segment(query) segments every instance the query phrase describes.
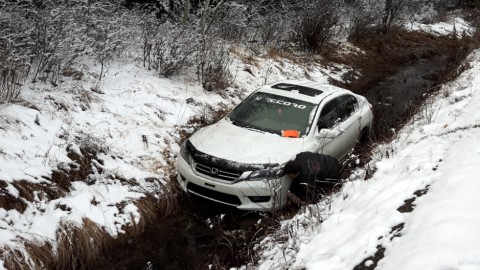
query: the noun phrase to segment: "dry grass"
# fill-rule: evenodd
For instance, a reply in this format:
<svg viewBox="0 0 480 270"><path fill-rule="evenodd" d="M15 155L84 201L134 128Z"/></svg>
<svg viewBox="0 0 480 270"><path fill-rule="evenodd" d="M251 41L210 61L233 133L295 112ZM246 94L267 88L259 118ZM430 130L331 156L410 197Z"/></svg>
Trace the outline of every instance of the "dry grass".
<svg viewBox="0 0 480 270"><path fill-rule="evenodd" d="M21 250L13 249L14 248L7 246L5 246L0 249L0 257L4 262L4 266L8 269L22 270L31 269L40 269L32 264L28 256L25 252Z"/></svg>
<svg viewBox="0 0 480 270"><path fill-rule="evenodd" d="M146 196L137 201L134 202L134 205L137 207L140 214L140 219L138 223L135 224L133 214L131 217L132 222L130 226L123 228L126 231L125 236L130 237L134 237L139 235L143 233L148 224L150 224L156 220L158 216L158 210L157 208L159 204L157 199L153 196L147 193Z"/></svg>
<svg viewBox="0 0 480 270"><path fill-rule="evenodd" d="M93 264L105 250L109 241L110 243L111 236L96 224L87 218L83 218L83 224L79 224L69 221L61 222L57 231L57 252L56 256L55 269L89 269Z"/></svg>
<svg viewBox="0 0 480 270"><path fill-rule="evenodd" d="M234 46L230 46L229 48L229 52L234 55L235 55L235 57L240 59L245 64L257 67L259 67L259 62L252 54L252 52L250 53L245 50L247 49L239 49L238 47Z"/></svg>
<svg viewBox="0 0 480 270"><path fill-rule="evenodd" d="M170 174L171 176L168 182L164 185L162 190L164 190L163 194L158 206L160 217L166 217L170 215L174 214L181 210L180 202L184 198L185 194L179 185L176 179L176 172Z"/></svg>
<svg viewBox="0 0 480 270"><path fill-rule="evenodd" d="M33 269L37 270L46 269L54 269L54 256L51 245L45 242L38 242L24 241L25 249L15 249L9 246L5 246L0 249L0 257L4 262L4 266L8 269L22 270Z"/></svg>
<svg viewBox="0 0 480 270"><path fill-rule="evenodd" d="M299 57L295 55L291 52L289 51L271 47L271 48L268 49L266 55L267 58L276 60L287 59L295 63L298 63Z"/></svg>
<svg viewBox="0 0 480 270"><path fill-rule="evenodd" d="M55 256L51 245L47 242L40 243L30 242L26 242L25 245L26 250L34 264L36 266L35 269L55 269Z"/></svg>

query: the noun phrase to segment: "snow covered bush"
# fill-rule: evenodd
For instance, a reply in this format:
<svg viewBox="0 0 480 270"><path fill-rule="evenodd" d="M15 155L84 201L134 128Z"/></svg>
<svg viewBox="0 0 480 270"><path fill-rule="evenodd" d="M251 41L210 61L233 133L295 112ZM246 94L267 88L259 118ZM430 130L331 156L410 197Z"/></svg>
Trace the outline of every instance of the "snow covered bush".
<svg viewBox="0 0 480 270"><path fill-rule="evenodd" d="M135 11L129 11L118 3L106 0L101 0L92 2L76 1L67 2L56 0L46 1L9 1L0 3L0 46L3 50L0 54L0 100L8 102L17 97L21 86L27 79L35 82L50 83L56 87L65 68L69 68L79 57L92 55L102 67L99 78L100 80L105 62L127 46L131 44L132 40L124 30L135 23Z"/></svg>
<svg viewBox="0 0 480 270"><path fill-rule="evenodd" d="M356 1L349 5L345 6L345 12L348 22L346 25L348 37L351 41L352 40L362 39L360 38L374 34L381 20L382 13L378 2L374 1L367 0L365 1Z"/></svg>
<svg viewBox="0 0 480 270"><path fill-rule="evenodd" d="M153 18L143 21L143 65L149 69L154 69L159 75L166 76L178 75L183 72L194 63L194 57L199 44L197 33L191 29L179 27L178 25L171 23L166 23L162 24Z"/></svg>
<svg viewBox="0 0 480 270"><path fill-rule="evenodd" d="M295 18L292 35L291 37L292 41L296 43L304 50L313 52L318 51L335 35L335 27L338 23L339 19L338 9L336 8L335 4L330 1L324 0L320 1L310 1L306 2Z"/></svg>
<svg viewBox="0 0 480 270"><path fill-rule="evenodd" d="M206 91L223 90L228 87L231 79L231 75L228 68L232 61L228 50L225 46L217 44L212 40L208 41L204 41L197 55L197 73L199 80Z"/></svg>

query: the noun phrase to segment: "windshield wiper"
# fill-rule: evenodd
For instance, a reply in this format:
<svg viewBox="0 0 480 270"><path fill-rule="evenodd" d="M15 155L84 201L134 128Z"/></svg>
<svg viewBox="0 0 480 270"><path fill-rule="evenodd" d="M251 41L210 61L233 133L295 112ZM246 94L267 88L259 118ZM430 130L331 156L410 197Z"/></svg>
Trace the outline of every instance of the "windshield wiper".
<svg viewBox="0 0 480 270"><path fill-rule="evenodd" d="M247 126L241 126L244 128L254 131L264 133L266 132L263 130L258 129L253 127Z"/></svg>
<svg viewBox="0 0 480 270"><path fill-rule="evenodd" d="M233 125L248 129L254 131L258 132L265 133L265 131L257 128L246 125L242 125L240 122L236 121L229 117L227 118L230 120Z"/></svg>

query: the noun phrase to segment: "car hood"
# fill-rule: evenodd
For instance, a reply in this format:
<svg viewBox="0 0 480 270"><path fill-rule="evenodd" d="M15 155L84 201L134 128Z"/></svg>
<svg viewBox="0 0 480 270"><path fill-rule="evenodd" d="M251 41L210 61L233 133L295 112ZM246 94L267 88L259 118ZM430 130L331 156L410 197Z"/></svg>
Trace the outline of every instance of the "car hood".
<svg viewBox="0 0 480 270"><path fill-rule="evenodd" d="M204 153L215 157L240 163L251 164L282 164L295 157L295 155L303 150L304 142L305 138L287 138L271 133L252 130L233 125L230 121L223 119L213 125L203 128L190 137L190 141L196 149Z"/></svg>

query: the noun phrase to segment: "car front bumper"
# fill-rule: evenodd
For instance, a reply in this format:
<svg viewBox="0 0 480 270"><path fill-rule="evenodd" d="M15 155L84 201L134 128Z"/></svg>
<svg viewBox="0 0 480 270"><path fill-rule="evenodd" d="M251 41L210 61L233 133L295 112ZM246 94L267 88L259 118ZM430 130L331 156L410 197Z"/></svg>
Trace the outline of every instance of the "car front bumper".
<svg viewBox="0 0 480 270"><path fill-rule="evenodd" d="M292 181L285 176L281 178L270 180L254 180L231 182L224 181L207 176L194 171L194 161L193 166L189 165L180 155L176 161L178 174L177 180L182 188L188 192L207 199L235 207L241 210L266 211L274 211L283 207L287 201L288 190Z"/></svg>

